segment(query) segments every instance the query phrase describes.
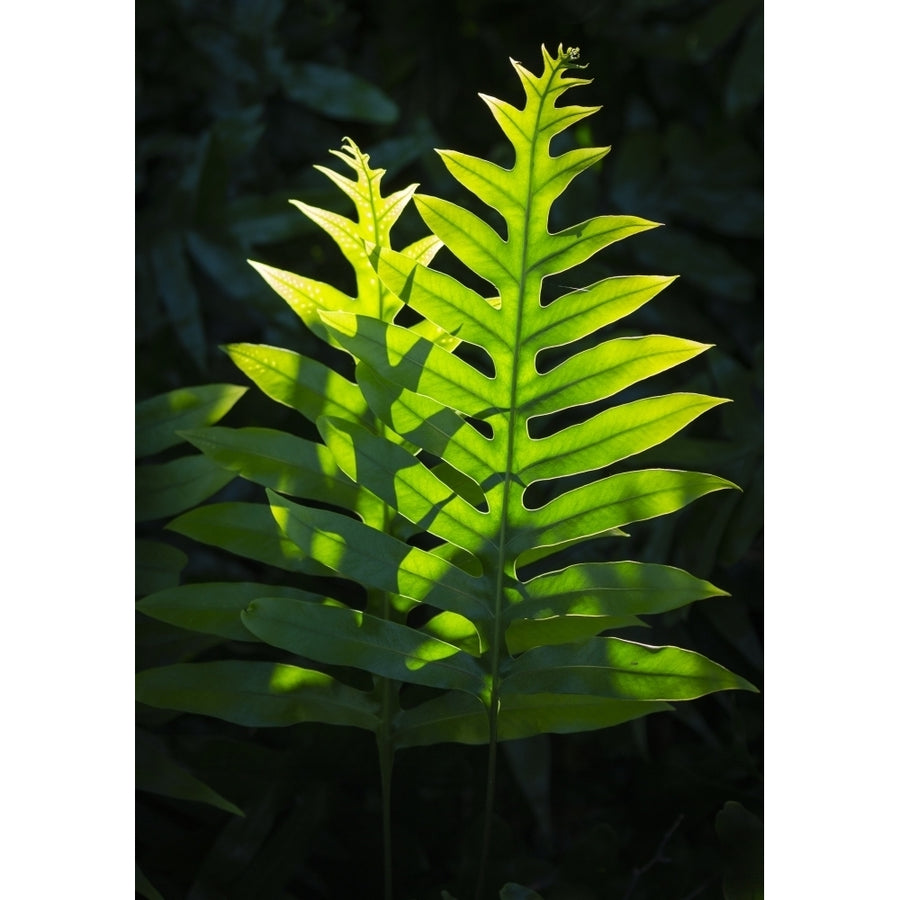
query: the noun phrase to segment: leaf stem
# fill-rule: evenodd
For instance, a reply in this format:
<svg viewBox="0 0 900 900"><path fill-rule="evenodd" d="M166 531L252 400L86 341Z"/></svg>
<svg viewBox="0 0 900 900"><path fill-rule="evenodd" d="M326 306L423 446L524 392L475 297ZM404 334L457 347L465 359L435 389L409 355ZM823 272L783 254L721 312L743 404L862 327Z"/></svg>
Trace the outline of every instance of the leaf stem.
<svg viewBox="0 0 900 900"><path fill-rule="evenodd" d="M491 691L489 715L489 740L485 803L484 808L484 820L480 862L474 900L481 900L483 892L492 834L493 809L496 790L496 771L498 736L498 715L499 699L497 695L496 679Z"/></svg>
<svg viewBox="0 0 900 900"><path fill-rule="evenodd" d="M393 749L390 733L390 718L388 714L386 723L378 730L378 746L381 788L383 854L383 868L384 900L392 900L393 891L392 880L392 845L391 808ZM388 679L384 679L381 686L383 704L382 711L391 710L391 684Z"/></svg>

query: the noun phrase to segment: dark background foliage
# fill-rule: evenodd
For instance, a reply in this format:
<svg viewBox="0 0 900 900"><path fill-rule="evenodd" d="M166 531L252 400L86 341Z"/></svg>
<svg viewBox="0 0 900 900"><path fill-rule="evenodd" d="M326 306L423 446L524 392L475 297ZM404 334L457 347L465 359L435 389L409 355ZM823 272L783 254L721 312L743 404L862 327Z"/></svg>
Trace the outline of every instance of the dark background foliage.
<svg viewBox="0 0 900 900"><path fill-rule="evenodd" d="M444 171L432 148L449 147L507 163L507 146L477 92L519 103L520 89L508 57L540 70L540 46L579 46L594 83L572 98L604 108L565 140L613 147L612 154L578 181L554 212L565 225L602 213L638 214L667 226L612 247L573 274L573 287L613 273L681 274L673 286L627 323L637 331L668 333L716 344L715 349L654 384L708 391L734 400L644 459L717 473L740 483L744 492L706 497L680 514L633 529L629 556L679 565L732 593L655 619L650 642L678 644L707 654L762 687L762 11L761 0L635 0L612 2L492 0L345 2L338 0L158 0L137 5L137 218L136 399L183 386L211 382L246 383L217 346L230 341L266 342L321 357L324 350L245 262L248 257L335 284L354 294L351 272L329 239L287 202L291 198L347 212L344 197L315 170L347 134L387 173L388 190L416 181L424 192L471 203ZM548 900L752 898L761 879L762 697L728 693L703 699L631 725L575 736L548 736L512 746L501 758L494 879L534 885ZM380 821L375 752L369 735L323 726L257 730L140 707L138 713L140 758L174 760L245 811L246 816L140 789L137 800L137 857L143 872L167 900L370 897L380 891ZM397 898L437 898L445 888L464 900L476 854L485 759L484 749L444 745L398 754L395 781L395 845ZM137 666L267 652L201 637L138 617ZM159 539L188 554L182 580L245 578L283 582L286 573L255 568L162 532L163 520L142 524L138 536ZM225 422L297 429L299 424L252 389ZM411 211L397 227L412 239L425 232ZM249 487L230 484L223 496L258 500Z"/></svg>

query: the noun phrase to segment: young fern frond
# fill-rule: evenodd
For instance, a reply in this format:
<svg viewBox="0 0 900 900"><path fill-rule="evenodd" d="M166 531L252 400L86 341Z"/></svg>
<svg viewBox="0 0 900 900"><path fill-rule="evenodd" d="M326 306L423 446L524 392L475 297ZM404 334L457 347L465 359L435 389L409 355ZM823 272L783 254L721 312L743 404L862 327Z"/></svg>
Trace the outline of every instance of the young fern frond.
<svg viewBox="0 0 900 900"><path fill-rule="evenodd" d="M356 277L357 297L351 297L331 285L253 261L249 262L318 337L340 348L319 320L318 312L351 310L386 321L393 321L403 304L376 276L366 253L366 242L391 247L390 232L419 185L413 184L386 197L381 197L381 183L386 170L370 168L368 154L363 154L351 139L344 137L344 147L330 152L356 173L355 181L327 167L314 166L352 200L359 221L296 200L291 201L300 211L330 235L354 270ZM441 247L441 241L433 235L428 235L399 252L418 264L427 265ZM433 341L441 338L439 331L424 321L412 329L427 334Z"/></svg>
<svg viewBox="0 0 900 900"><path fill-rule="evenodd" d="M139 674L138 698L152 705L211 715L246 725L282 725L310 721L357 726L373 731L378 744L383 793L386 898L391 895L390 786L394 752L393 725L399 687L391 679L404 674L407 664L436 663L447 654L440 640L414 632L399 621L390 595L370 583L365 614L338 600L297 589L248 583L181 586L143 599L140 611L174 624L237 640L264 641L320 663L368 668L375 677L369 693L344 684L329 674L291 665L241 660L190 664L156 669ZM251 263L315 334L339 347L318 319L320 311L352 309L391 323L403 304L376 276L366 252L366 241L390 247L390 231L413 194L416 185L382 198L380 184L385 170L370 168L367 156L348 138L342 150L332 152L356 174L355 181L325 167L317 167L353 200L358 221L296 201L295 206L332 236L356 273L358 296L353 298L327 284L258 263ZM182 434L230 477L237 475L280 493L343 509L377 531L407 538L415 529L362 484L344 474L325 445L272 429L215 427ZM317 361L278 347L238 344L225 348L236 365L269 397L297 411L313 422L322 415L336 415L388 443L403 440L372 415L359 387ZM301 552L280 534L268 507L251 503L221 503L192 510L168 525L172 530L246 557L303 574L330 574L322 558ZM431 234L400 252L413 264L427 264L442 244ZM451 348L456 341L424 319L415 326L416 332ZM272 614L270 619L244 627L240 613L254 602ZM386 641L394 650L388 661L380 648ZM421 683L435 682L430 667ZM290 616L284 620L283 599L289 602Z"/></svg>

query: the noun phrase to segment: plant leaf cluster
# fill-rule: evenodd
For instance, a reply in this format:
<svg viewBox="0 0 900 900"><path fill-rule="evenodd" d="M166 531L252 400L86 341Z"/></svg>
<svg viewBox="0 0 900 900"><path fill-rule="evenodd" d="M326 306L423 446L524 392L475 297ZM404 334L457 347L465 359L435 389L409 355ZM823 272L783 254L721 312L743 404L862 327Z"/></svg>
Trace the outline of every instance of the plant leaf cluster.
<svg viewBox="0 0 900 900"><path fill-rule="evenodd" d="M137 697L151 706L212 715L253 727L311 722L350 725L375 732L386 791L395 749L448 741L490 744L489 811L497 741L554 732L600 729L670 708L669 702L752 685L702 655L672 646L656 647L604 634L724 592L681 569L636 560L568 562L565 552L601 542L613 556L630 524L667 515L710 493L735 487L722 477L677 469L624 467L723 401L703 393L679 392L630 398L636 385L702 353L709 345L662 335L603 336L673 281L669 276L611 276L551 299L543 284L654 223L628 216L599 216L551 231L551 211L572 180L602 159L609 148L584 147L551 154L552 139L597 110L556 104L568 89L590 83L577 76L577 53L560 49L555 58L544 49L540 76L514 63L526 95L523 109L485 95L484 100L516 154L510 169L457 151L439 151L450 174L504 219L505 236L466 207L418 194L414 202L432 234L399 252L390 248L390 231L416 187L382 197L381 175L349 139L336 154L357 179L319 167L354 203L357 221L298 201L297 208L329 234L356 272L356 298L329 284L257 263L253 265L314 334L351 354L356 368L352 380L311 357L268 345L231 344L229 357L264 394L315 423L320 441L268 429L210 427L179 432L223 472L266 487L268 503L210 503L183 514L168 527L185 536L298 575L338 577L364 587L364 601L349 603L335 580L331 594L260 584L183 585L145 597L138 609L170 624L237 641L262 642L325 668L259 659L191 662L141 672ZM442 244L493 291L486 296L428 265ZM372 675L368 690L340 677L343 666Z"/></svg>

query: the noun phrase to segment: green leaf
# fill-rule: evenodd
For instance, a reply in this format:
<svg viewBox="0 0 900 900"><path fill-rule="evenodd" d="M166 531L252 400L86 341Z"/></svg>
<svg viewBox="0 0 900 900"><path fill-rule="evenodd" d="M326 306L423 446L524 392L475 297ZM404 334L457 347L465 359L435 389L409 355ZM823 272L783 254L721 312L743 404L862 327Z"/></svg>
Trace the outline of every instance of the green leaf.
<svg viewBox="0 0 900 900"><path fill-rule="evenodd" d="M338 120L379 124L392 124L397 120L399 113L397 106L376 86L345 70L331 66L314 63L306 63L285 69L283 79L284 91L290 99L302 104L326 117Z"/></svg>
<svg viewBox="0 0 900 900"><path fill-rule="evenodd" d="M470 416L483 417L496 409L496 388L491 379L440 346L404 328L352 313L323 313L319 316L346 349L391 380L408 389L439 400L448 406Z"/></svg>
<svg viewBox="0 0 900 900"><path fill-rule="evenodd" d="M138 672L136 683L136 700L151 706L216 717L236 724L253 727L275 727L310 722L352 726L372 730L378 726L377 703L366 694L342 684L332 677L320 672L279 663L236 660L180 664Z"/></svg>
<svg viewBox="0 0 900 900"><path fill-rule="evenodd" d="M136 789L178 799L205 803L239 816L245 816L241 809L223 797L179 765L168 755L162 741L149 733L138 731L136 743Z"/></svg>
<svg viewBox="0 0 900 900"><path fill-rule="evenodd" d="M521 596L504 612L504 619L511 622L521 618L543 618L557 615L630 616L662 613L705 598L726 595L719 588L680 569L656 564L622 561L623 562L574 564L562 570L541 575L525 583Z"/></svg>
<svg viewBox="0 0 900 900"><path fill-rule="evenodd" d="M529 379L521 396L522 411L529 416L544 415L610 397L627 387L693 358L711 346L683 339L655 336L619 338L608 341L595 348L574 355L544 375Z"/></svg>
<svg viewBox="0 0 900 900"><path fill-rule="evenodd" d="M716 815L715 828L725 859L725 876L723 886L724 900L762 900L764 895L763 866L763 829L762 822L737 801L728 801Z"/></svg>
<svg viewBox="0 0 900 900"><path fill-rule="evenodd" d="M477 592L477 580L462 570L435 555L411 546L345 516L325 510L306 508L290 502L268 491L273 515L283 533L303 554L307 554L338 574L411 601L406 604L407 609L414 603L427 603L439 609L450 611L474 620L484 617L488 610Z"/></svg>
<svg viewBox="0 0 900 900"><path fill-rule="evenodd" d="M541 895L534 891L522 885L510 882L505 884L501 890L499 896L499 900L542 900Z"/></svg>
<svg viewBox="0 0 900 900"><path fill-rule="evenodd" d="M180 550L162 542L143 539L138 539L135 544L136 554L136 595L141 596L175 586L179 583L180 573L188 563L188 557Z"/></svg>
<svg viewBox="0 0 900 900"><path fill-rule="evenodd" d="M504 694L499 716L499 740L512 740L550 733L573 733L607 728L654 713L671 709L665 702L616 700L576 694ZM470 695L451 692L399 713L395 723L395 743L398 748L432 745L436 743L451 742L479 745L489 743L488 716L483 704Z"/></svg>
<svg viewBox="0 0 900 900"><path fill-rule="evenodd" d="M275 646L317 661L357 667L388 678L434 687L463 690L478 696L484 690L484 675L471 657L456 646L423 634L412 628L352 609L332 607L288 598L262 597L251 602L242 618L246 627L261 639Z"/></svg>
<svg viewBox="0 0 900 900"><path fill-rule="evenodd" d="M665 288L675 281L675 277L651 276L619 276L605 279L583 288L571 291L553 301L553 315L543 331L533 336L527 346L533 346L536 352L543 348L562 346L585 337L639 309Z"/></svg>
<svg viewBox="0 0 900 900"><path fill-rule="evenodd" d="M538 509L510 512L510 517L523 531L508 543L513 553L535 545L551 546L578 536L598 535L611 529L677 511L696 499L712 492L737 486L720 477L699 473L665 470L643 470L621 473L566 492Z"/></svg>
<svg viewBox="0 0 900 900"><path fill-rule="evenodd" d="M384 505L373 493L345 477L328 447L274 429L252 428L233 429L214 427L183 433L184 437L220 466L239 473L243 478L282 493L352 510L368 524L379 527L384 521ZM404 537L410 533L410 526L404 521L396 521L395 534Z"/></svg>
<svg viewBox="0 0 900 900"><path fill-rule="evenodd" d="M342 505L352 506L359 492L358 487L345 478L328 450L324 446L275 429L248 427L239 429L214 427L205 429L181 432L182 436L220 466L240 475L245 479L283 493L327 502L330 498Z"/></svg>
<svg viewBox="0 0 900 900"><path fill-rule="evenodd" d="M219 491L235 478L234 473L222 468L213 461L203 456L197 455L179 458L163 464L139 466L136 471L136 521L141 522L168 517L195 506Z"/></svg>
<svg viewBox="0 0 900 900"><path fill-rule="evenodd" d="M484 649L477 629L468 619L453 612L446 611L439 613L427 621L419 630L460 648L475 657L481 656Z"/></svg>
<svg viewBox="0 0 900 900"><path fill-rule="evenodd" d="M289 587L253 583L223 582L184 585L160 591L144 598L136 605L139 611L151 617L185 629L219 636L230 640L257 641L256 636L245 628L241 620L241 614L252 601L260 597L287 597L299 600L312 599L314 595L302 590Z"/></svg>
<svg viewBox="0 0 900 900"><path fill-rule="evenodd" d="M270 287L278 293L309 329L319 331L318 309L335 310L345 309L352 304L352 299L341 291L326 283L297 275L291 272L249 260L250 265L257 271Z"/></svg>
<svg viewBox="0 0 900 900"><path fill-rule="evenodd" d="M386 442L371 432L344 420L321 418L318 422L319 430L339 465L352 481L364 485L402 516L443 539L454 542L467 549L477 550L482 544L485 514L478 512L416 458L402 447Z"/></svg>
<svg viewBox="0 0 900 900"><path fill-rule="evenodd" d="M478 501L482 502L484 498L478 485L489 481L497 475L497 469L493 466L495 451L490 440L485 438L453 410L425 396L396 386L382 377L368 365L361 363L357 368L357 379L366 400L375 415L411 443L441 458L461 472L469 473L471 482L479 492Z"/></svg>
<svg viewBox="0 0 900 900"><path fill-rule="evenodd" d="M199 507L180 516L165 527L170 530L237 555L290 571L312 574L322 574L323 568L282 535L267 506L253 503L229 502Z"/></svg>
<svg viewBox="0 0 900 900"><path fill-rule="evenodd" d="M323 364L292 351L264 345L232 344L225 348L232 361L270 398L281 404L298 411L314 421L319 415L333 415L346 418L364 418L366 414L365 403L358 389L354 384Z"/></svg>
<svg viewBox="0 0 900 900"><path fill-rule="evenodd" d="M159 892L146 877L140 867L136 866L135 888L137 893L149 900L165 900Z"/></svg>
<svg viewBox="0 0 900 900"><path fill-rule="evenodd" d="M449 275L427 268L413 259L385 248L371 245L370 261L379 278L404 302L410 305L415 297L415 309L426 318L442 321L447 331L466 340L487 330L498 339L504 339L499 327L498 311L475 291L464 286Z"/></svg>
<svg viewBox="0 0 900 900"><path fill-rule="evenodd" d="M622 404L600 413L584 422L566 427L556 433L522 447L517 464L530 481L560 477L603 468L655 446L679 431L704 412L724 402L720 399L696 394L682 393L644 399Z"/></svg>
<svg viewBox="0 0 900 900"><path fill-rule="evenodd" d="M534 647L574 643L596 635L604 631L628 627L641 627L645 623L633 616L585 616L568 613L567 614L536 619L517 619L512 622L505 633L506 646L510 654L518 655Z"/></svg>
<svg viewBox="0 0 900 900"><path fill-rule="evenodd" d="M150 251L155 284L168 315L169 321L179 342L201 371L206 371L206 337L200 311L200 303L192 281L184 244L181 236L175 233L166 233Z"/></svg>
<svg viewBox="0 0 900 900"><path fill-rule="evenodd" d="M192 257L205 272L224 290L231 296L240 301L253 300L257 291L257 283L241 257L242 252L240 243L233 239L213 238L203 233L191 231L186 234L186 243Z"/></svg>
<svg viewBox="0 0 900 900"><path fill-rule="evenodd" d="M627 700L658 700L669 701L694 699L715 691L737 689L757 691L749 682L699 654L675 647L653 647L619 639L600 637L569 647L541 647L528 651L512 663L504 683L504 690L516 693L563 693L586 694L600 698Z"/></svg>
<svg viewBox="0 0 900 900"><path fill-rule="evenodd" d="M136 431L135 454L139 459L162 451L183 441L178 431L211 425L223 417L246 391L246 387L223 384L212 384L199 387L183 388L155 396L136 405L135 418Z"/></svg>
<svg viewBox="0 0 900 900"><path fill-rule="evenodd" d="M348 309L389 322L396 316L403 304L375 275L367 250L371 246L390 247L391 231L418 186L412 185L385 197L381 193L381 182L386 170L370 167L368 154L364 154L352 140L345 138L341 149L330 151L356 175L356 181L322 165L314 167L328 178L353 201L358 221L297 200L290 201L309 220L328 233L355 271L358 294L355 299L326 283L255 262L250 263L267 282L288 304L314 334L335 346L339 346L320 321L319 314L324 311L339 311ZM435 236L429 235L408 246L399 256L408 262L427 265L442 244ZM430 323L422 322L418 327L435 340L443 334Z"/></svg>

